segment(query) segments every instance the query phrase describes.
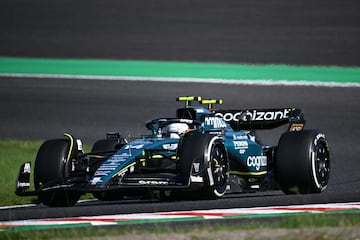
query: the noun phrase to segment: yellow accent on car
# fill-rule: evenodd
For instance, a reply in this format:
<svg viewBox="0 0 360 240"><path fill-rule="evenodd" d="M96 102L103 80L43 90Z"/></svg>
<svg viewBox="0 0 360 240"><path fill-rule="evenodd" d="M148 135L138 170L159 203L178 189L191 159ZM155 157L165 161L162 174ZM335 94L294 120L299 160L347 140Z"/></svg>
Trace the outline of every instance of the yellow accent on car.
<svg viewBox="0 0 360 240"><path fill-rule="evenodd" d="M136 165L136 162L134 162L132 163L121 169L121 170L114 174L113 175L112 177L114 177L123 173L127 171L129 167L130 168L132 166Z"/></svg>
<svg viewBox="0 0 360 240"><path fill-rule="evenodd" d="M181 96L176 99L178 101L201 101L201 96Z"/></svg>
<svg viewBox="0 0 360 240"><path fill-rule="evenodd" d="M267 171L255 172L247 172L233 171L229 171L230 174L239 175L246 175L255 176L267 174Z"/></svg>
<svg viewBox="0 0 360 240"><path fill-rule="evenodd" d="M223 103L222 99L205 99L200 101L202 105L203 104L221 104Z"/></svg>
<svg viewBox="0 0 360 240"><path fill-rule="evenodd" d="M71 134L67 133L64 133L64 136L68 137L70 141L70 146L69 151L67 156L67 160L69 161L71 156L71 154L74 144L74 140Z"/></svg>
<svg viewBox="0 0 360 240"><path fill-rule="evenodd" d="M168 158L162 155L155 155L150 157L149 158L149 159L142 158L140 159L139 160L144 163L146 160L157 159ZM177 156L176 155L172 155L171 157L170 155L170 159L175 160L177 160Z"/></svg>

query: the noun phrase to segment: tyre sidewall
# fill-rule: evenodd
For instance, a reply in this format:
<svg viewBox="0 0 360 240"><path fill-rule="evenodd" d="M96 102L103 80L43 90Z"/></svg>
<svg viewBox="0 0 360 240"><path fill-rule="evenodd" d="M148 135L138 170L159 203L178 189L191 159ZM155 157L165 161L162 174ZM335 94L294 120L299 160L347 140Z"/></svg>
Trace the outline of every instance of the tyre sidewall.
<svg viewBox="0 0 360 240"><path fill-rule="evenodd" d="M276 161L275 166L276 176L282 190L288 194L294 194L318 193L322 191L326 188L328 179L325 183L319 183L316 176L315 164L316 150L319 144L325 144L328 151L327 141L324 134L317 130L305 130L300 132L288 132L282 135L279 142L276 154Z"/></svg>
<svg viewBox="0 0 360 240"><path fill-rule="evenodd" d="M223 145L220 137L213 137L209 143L206 150L207 152L205 160L207 163L207 167L208 167L206 172L207 182L206 180L207 185L205 187L205 192L208 192L209 197L214 199L216 198L220 198L225 195L227 187L227 182L219 189L218 190L216 185L210 185L210 178L212 178L214 182L214 176L213 176L211 167L212 161L211 157L212 151L216 148L214 147L219 147L225 155L226 160L227 164L226 162L227 179L229 178L229 170L228 172L229 166L228 157L225 149L224 145Z"/></svg>

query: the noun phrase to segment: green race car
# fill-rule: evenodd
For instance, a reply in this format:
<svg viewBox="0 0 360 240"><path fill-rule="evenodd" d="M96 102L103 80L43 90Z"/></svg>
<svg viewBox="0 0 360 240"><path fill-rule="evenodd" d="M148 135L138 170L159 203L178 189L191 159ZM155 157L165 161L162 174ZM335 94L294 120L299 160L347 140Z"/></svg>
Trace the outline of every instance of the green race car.
<svg viewBox="0 0 360 240"><path fill-rule="evenodd" d="M176 116L152 119L145 124L150 133L129 142L118 133L108 133L106 139L98 140L93 146L91 152L84 153L81 140L69 134L65 134L65 138L48 140L43 143L37 154L34 169L34 190L30 190L30 178L31 166L29 161L21 166L16 185L16 194L20 196L36 195L43 204L50 206L74 206L82 194L91 193L100 200L113 200L131 196L149 196L161 199L172 199L185 196L195 199L220 198L230 192L246 192L263 191L269 189L280 189L287 194L321 193L327 186L330 174L330 156L328 143L323 133L318 130L304 130L305 122L301 110L296 108L219 110L212 108L217 104L221 104L222 100L204 100L199 97L177 97L178 102L184 102L184 106L176 110ZM256 130L276 128L285 124L289 125L288 130L281 135L277 146L263 144L256 134Z"/></svg>

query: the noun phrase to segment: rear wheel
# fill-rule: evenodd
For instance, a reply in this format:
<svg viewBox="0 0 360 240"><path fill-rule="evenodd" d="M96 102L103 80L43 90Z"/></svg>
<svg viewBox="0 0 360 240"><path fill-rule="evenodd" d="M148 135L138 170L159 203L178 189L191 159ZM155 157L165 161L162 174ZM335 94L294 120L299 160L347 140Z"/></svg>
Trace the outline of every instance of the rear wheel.
<svg viewBox="0 0 360 240"><path fill-rule="evenodd" d="M298 132L290 132L283 134L279 141L278 148L276 154L276 162L275 164L276 176L280 186L283 191L288 194L297 194L318 193L323 191L327 186L330 174L330 156L328 144L324 134L316 130L305 130Z"/></svg>
<svg viewBox="0 0 360 240"><path fill-rule="evenodd" d="M49 140L43 143L39 150L35 161L34 174L34 181L35 189L37 190L52 186L66 184L66 174L67 160L69 149L69 142L64 139L56 139L52 140ZM48 206L60 207L67 206L73 206L79 199L81 195L80 193L69 191L60 190L52 192L39 194L38 197L39 201Z"/></svg>

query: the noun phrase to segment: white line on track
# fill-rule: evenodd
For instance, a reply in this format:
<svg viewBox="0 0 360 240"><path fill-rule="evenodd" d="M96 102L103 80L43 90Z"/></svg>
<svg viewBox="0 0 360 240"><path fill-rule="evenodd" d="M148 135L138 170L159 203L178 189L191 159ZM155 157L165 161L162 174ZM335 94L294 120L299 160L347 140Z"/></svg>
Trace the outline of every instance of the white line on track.
<svg viewBox="0 0 360 240"><path fill-rule="evenodd" d="M34 204L24 204L22 205L18 205L8 206L4 206L0 207L0 210L12 209L19 208L34 207L38 205Z"/></svg>
<svg viewBox="0 0 360 240"><path fill-rule="evenodd" d="M302 86L325 87L360 87L360 82L340 82L330 81L326 82L320 81L292 80L282 80L260 79L256 80L244 79L231 79L209 78L166 77L154 77L132 76L114 76L82 75L60 74L29 74L7 73L0 73L0 77L39 78L46 78L69 79L92 80L100 80L123 81L145 81L168 82L181 82L204 83L224 84L245 85L274 86Z"/></svg>
<svg viewBox="0 0 360 240"><path fill-rule="evenodd" d="M22 205L3 206L0 206L0 210L12 209L19 208L33 207L41 205L42 204L24 204ZM79 200L78 203L83 203L97 201L99 200L95 199L87 199L85 200Z"/></svg>

